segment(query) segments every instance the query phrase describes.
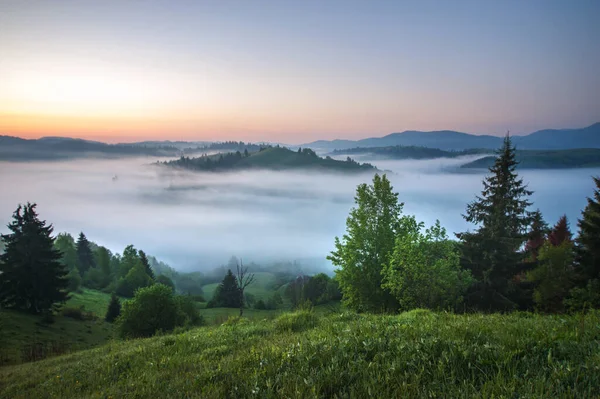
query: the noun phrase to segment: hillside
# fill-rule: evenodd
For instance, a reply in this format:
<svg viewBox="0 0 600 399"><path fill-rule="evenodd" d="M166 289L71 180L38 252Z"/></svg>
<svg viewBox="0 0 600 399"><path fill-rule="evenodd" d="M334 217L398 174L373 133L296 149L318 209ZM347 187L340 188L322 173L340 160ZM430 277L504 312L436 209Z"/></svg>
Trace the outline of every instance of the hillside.
<svg viewBox="0 0 600 399"><path fill-rule="evenodd" d="M398 146L376 147L359 147L342 150L335 150L330 154L335 155L347 154L350 155L369 155L387 159L413 159L417 160L443 158L454 158L462 156L484 154L490 154L494 151L487 149L473 149L458 151L447 151L436 148L432 148L419 146Z"/></svg>
<svg viewBox="0 0 600 399"><path fill-rule="evenodd" d="M174 146L165 145L161 146L130 144L108 144L94 141L66 138L55 138L51 137L30 140L7 136L0 136L0 160L17 161L46 160L53 160L85 157L90 156L118 157L127 156L176 156L180 154L180 150Z"/></svg>
<svg viewBox="0 0 600 399"><path fill-rule="evenodd" d="M469 134L453 131L432 131L428 132L416 131L406 131L401 133L393 133L383 137L368 138L360 140L336 140L330 141L322 140L302 145L304 147L327 151L360 147L415 146L435 148L450 151L457 151L476 148L487 149L496 149L501 146L503 138L498 136ZM537 131L525 136L512 136L514 144L520 149L535 150L592 148L600 148L600 123L596 123L587 127L579 129L548 129Z"/></svg>
<svg viewBox="0 0 600 399"><path fill-rule="evenodd" d="M38 139L25 139L8 136L0 136L0 160L19 161L74 159L86 157L102 157L109 158L139 156L168 157L180 156L182 153L189 154L222 152L248 149L248 151L258 151L260 145L248 143L231 141L214 143L205 142L159 141L151 141L135 143L129 143L109 144L96 141L57 137L46 137Z"/></svg>
<svg viewBox="0 0 600 399"><path fill-rule="evenodd" d="M311 149L305 149L301 151L293 151L283 147L270 147L257 152L244 154L240 152L198 157L194 158L182 157L177 160L161 163L170 167L177 167L199 171L215 172L237 170L261 169L276 170L306 169L311 170L323 170L343 172L355 172L374 171L378 169L369 164L361 164L349 159L345 161L335 160L329 157L324 158L317 156Z"/></svg>
<svg viewBox="0 0 600 399"><path fill-rule="evenodd" d="M416 310L395 316L361 315L350 313L338 313L322 316L306 312L285 314L274 320L231 320L219 326L198 328L184 333L131 341L117 342L95 349L27 364L0 368L0 389L4 397L19 398L80 397L242 398L327 397L597 397L600 393L600 314L547 316L527 314L493 315L457 315Z"/></svg>
<svg viewBox="0 0 600 399"><path fill-rule="evenodd" d="M575 168L600 167L600 149L572 149L570 150L540 151L526 151L528 150L517 151L516 157L519 162L518 168L523 169L564 169ZM461 168L469 169L486 168L492 166L495 160L495 156L487 156L468 163L461 166Z"/></svg>

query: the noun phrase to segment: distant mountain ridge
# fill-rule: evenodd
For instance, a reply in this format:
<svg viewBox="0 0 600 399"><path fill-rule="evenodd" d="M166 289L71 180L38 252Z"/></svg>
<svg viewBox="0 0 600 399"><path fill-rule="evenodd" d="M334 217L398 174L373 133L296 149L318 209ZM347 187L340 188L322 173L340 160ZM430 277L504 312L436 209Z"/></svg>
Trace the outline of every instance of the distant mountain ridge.
<svg viewBox="0 0 600 399"><path fill-rule="evenodd" d="M434 148L449 151L459 151L476 148L485 149L496 149L501 146L503 138L489 135L477 135L453 131L444 130L427 132L417 131L407 131L400 133L394 133L381 137L368 138L359 140L321 140L301 145L317 150L330 151L361 147L416 146ZM537 131L525 136L512 136L513 142L518 149L539 150L590 148L600 148L600 122L584 128L576 129L548 129Z"/></svg>

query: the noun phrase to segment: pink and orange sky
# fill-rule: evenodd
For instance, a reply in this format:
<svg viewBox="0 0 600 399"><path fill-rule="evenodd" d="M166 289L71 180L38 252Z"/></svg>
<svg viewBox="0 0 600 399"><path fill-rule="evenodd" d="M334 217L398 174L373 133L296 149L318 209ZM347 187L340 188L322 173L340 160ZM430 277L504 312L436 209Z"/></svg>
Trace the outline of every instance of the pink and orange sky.
<svg viewBox="0 0 600 399"><path fill-rule="evenodd" d="M600 14L599 1L423 1L276 1L142 1L7 1L0 2L0 134L34 138L42 136L69 136L115 142L155 139L184 140L241 140L298 143L327 138L358 138L408 130L450 129L480 134L526 133L543 128L581 127L600 121L600 28L595 18Z"/></svg>

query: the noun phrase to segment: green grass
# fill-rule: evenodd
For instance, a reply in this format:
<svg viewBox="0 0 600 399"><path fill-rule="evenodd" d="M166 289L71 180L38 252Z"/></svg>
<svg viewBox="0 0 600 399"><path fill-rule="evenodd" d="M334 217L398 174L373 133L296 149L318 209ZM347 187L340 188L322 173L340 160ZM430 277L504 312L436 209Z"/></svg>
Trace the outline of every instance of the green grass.
<svg viewBox="0 0 600 399"><path fill-rule="evenodd" d="M598 397L600 393L600 314L565 316L546 316L516 313L509 315L457 315L417 310L396 316L361 315L346 313L314 317L284 315L276 320L241 320L217 326L200 328L180 334L123 342L113 342L103 347L33 363L0 368L0 390L4 397L20 398L75 397L247 398L386 397L448 397L547 398ZM293 328L283 328L285 318L292 318Z"/></svg>
<svg viewBox="0 0 600 399"><path fill-rule="evenodd" d="M41 316L7 310L3 311L1 316L0 335L0 364L15 364L29 361L33 358L54 356L58 354L92 348L103 344L113 338L113 324L102 322L110 299L110 295L99 291L84 288L80 293L73 293L64 307L79 308L83 306L85 312L92 312L97 316L97 320L76 320L62 315L60 311L56 314L54 324L43 324Z"/></svg>
<svg viewBox="0 0 600 399"><path fill-rule="evenodd" d="M78 308L77 307L83 306L86 311L91 311L101 318L105 316L110 300L111 295L103 292L84 288L81 293L75 293L71 294L71 298L67 302L65 306ZM122 297L120 301L124 301Z"/></svg>
<svg viewBox="0 0 600 399"><path fill-rule="evenodd" d="M41 316L33 315L14 311L4 310L0 315L0 364L16 364L54 355L95 347L105 343L113 337L113 325L100 320L77 320L59 315L55 316L55 322L51 324L43 324Z"/></svg>

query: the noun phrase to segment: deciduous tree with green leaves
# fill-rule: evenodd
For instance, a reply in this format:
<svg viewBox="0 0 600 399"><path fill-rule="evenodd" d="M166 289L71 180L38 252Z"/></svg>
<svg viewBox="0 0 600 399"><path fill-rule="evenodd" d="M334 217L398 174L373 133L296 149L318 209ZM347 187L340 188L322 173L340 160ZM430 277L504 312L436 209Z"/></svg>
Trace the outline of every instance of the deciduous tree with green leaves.
<svg viewBox="0 0 600 399"><path fill-rule="evenodd" d="M395 238L405 227L407 219L401 215L403 206L398 200L398 194L394 192L391 184L386 175L380 176L376 174L371 185L362 184L357 187L355 198L355 207L351 210L346 222L346 232L341 238L335 237L335 250L327 257L337 267L336 274L343 297L343 302L349 307L358 311L383 312L397 311L399 305L397 299L390 293L389 289L382 287L382 269L384 265L388 264L394 248Z"/></svg>
<svg viewBox="0 0 600 399"><path fill-rule="evenodd" d="M453 310L458 308L462 302L464 293L473 281L469 272L461 269L459 253L456 242L450 241L445 230L437 220L435 225L423 232L423 224L415 222L397 238L394 251L389 263L384 269L384 287L388 288L397 299L403 311L418 308Z"/></svg>
<svg viewBox="0 0 600 399"><path fill-rule="evenodd" d="M573 284L573 272L574 248L570 233L566 216L562 216L559 220L550 233L547 239L539 250L537 267L527 274L527 278L535 284L533 298L537 309L546 312L554 313L564 311L564 301Z"/></svg>

